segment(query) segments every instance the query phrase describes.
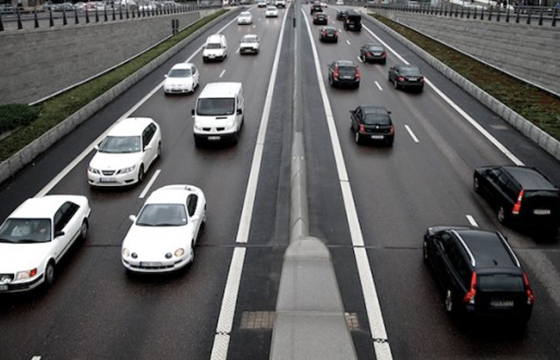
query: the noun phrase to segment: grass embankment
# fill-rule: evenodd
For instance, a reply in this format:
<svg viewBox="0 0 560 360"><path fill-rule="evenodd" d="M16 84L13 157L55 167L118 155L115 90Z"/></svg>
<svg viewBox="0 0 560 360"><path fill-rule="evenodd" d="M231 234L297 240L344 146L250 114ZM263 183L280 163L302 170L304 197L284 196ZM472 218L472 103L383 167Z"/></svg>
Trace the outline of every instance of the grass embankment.
<svg viewBox="0 0 560 360"><path fill-rule="evenodd" d="M372 14L372 16L413 42L457 72L484 90L501 102L555 138L560 141L560 99L555 96L486 65L460 53L417 32L377 14Z"/></svg>
<svg viewBox="0 0 560 360"><path fill-rule="evenodd" d="M125 64L99 77L33 107L39 109L40 113L36 120L30 124L22 127L12 135L0 141L0 162L5 160L80 109L159 56L203 26L228 11L222 9L216 13L202 19L173 37L147 52Z"/></svg>

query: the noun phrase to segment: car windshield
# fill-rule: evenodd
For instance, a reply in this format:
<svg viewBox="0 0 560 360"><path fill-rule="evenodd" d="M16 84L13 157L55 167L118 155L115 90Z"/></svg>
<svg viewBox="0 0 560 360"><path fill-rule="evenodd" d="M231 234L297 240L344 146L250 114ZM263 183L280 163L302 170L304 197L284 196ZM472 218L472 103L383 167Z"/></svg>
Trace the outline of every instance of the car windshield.
<svg viewBox="0 0 560 360"><path fill-rule="evenodd" d="M277 9L274 7L268 7L267 10L272 10L273 11Z"/></svg>
<svg viewBox="0 0 560 360"><path fill-rule="evenodd" d="M401 68L400 72L402 75L413 76L422 76L419 69L417 68Z"/></svg>
<svg viewBox="0 0 560 360"><path fill-rule="evenodd" d="M523 280L521 276L517 276L506 274L495 274L491 275L482 275L478 277L478 286L481 291L496 292L507 291L520 292L524 291L524 287Z"/></svg>
<svg viewBox="0 0 560 360"><path fill-rule="evenodd" d="M169 72L168 77L173 78L191 77L191 70L189 69L173 69Z"/></svg>
<svg viewBox="0 0 560 360"><path fill-rule="evenodd" d="M243 43L256 43L257 41L256 37L244 37L242 40Z"/></svg>
<svg viewBox="0 0 560 360"><path fill-rule="evenodd" d="M205 116L212 116L233 115L235 108L235 98L199 98L197 105L197 114Z"/></svg>
<svg viewBox="0 0 560 360"><path fill-rule="evenodd" d="M51 241L52 236L51 231L51 219L42 219L7 219L0 229L0 242L5 243L17 243L21 244L28 243L38 243Z"/></svg>
<svg viewBox="0 0 560 360"><path fill-rule="evenodd" d="M242 13L241 12L240 17L251 17L251 14L249 13Z"/></svg>
<svg viewBox="0 0 560 360"><path fill-rule="evenodd" d="M222 46L218 43L209 43L208 45L207 43L206 49L220 49L221 47Z"/></svg>
<svg viewBox="0 0 560 360"><path fill-rule="evenodd" d="M141 226L182 226L187 224L187 217L185 207L180 204L148 204L143 208L136 221L136 225Z"/></svg>
<svg viewBox="0 0 560 360"><path fill-rule="evenodd" d="M366 113L364 117L364 123L370 125L376 124L381 125L387 125L391 124L391 121L389 116L385 114L377 113Z"/></svg>
<svg viewBox="0 0 560 360"><path fill-rule="evenodd" d="M141 145L141 140L140 136L107 136L99 146L99 152L104 153L133 153L140 152L142 148Z"/></svg>

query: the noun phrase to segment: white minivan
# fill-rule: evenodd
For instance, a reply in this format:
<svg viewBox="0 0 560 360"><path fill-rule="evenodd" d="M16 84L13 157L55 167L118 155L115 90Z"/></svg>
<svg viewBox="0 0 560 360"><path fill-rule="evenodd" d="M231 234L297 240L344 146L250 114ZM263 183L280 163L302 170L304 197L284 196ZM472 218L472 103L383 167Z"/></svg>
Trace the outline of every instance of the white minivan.
<svg viewBox="0 0 560 360"><path fill-rule="evenodd" d="M207 84L202 91L196 102L196 109L191 110L194 120L194 135L195 145L198 146L205 142L212 142L230 139L233 143L237 143L240 130L243 124L244 116L244 100L242 83L238 82L218 82Z"/></svg>
<svg viewBox="0 0 560 360"><path fill-rule="evenodd" d="M218 60L223 61L227 56L227 41L225 35L221 34L213 34L208 37L206 42L204 48L202 55L203 59L203 63L211 60Z"/></svg>

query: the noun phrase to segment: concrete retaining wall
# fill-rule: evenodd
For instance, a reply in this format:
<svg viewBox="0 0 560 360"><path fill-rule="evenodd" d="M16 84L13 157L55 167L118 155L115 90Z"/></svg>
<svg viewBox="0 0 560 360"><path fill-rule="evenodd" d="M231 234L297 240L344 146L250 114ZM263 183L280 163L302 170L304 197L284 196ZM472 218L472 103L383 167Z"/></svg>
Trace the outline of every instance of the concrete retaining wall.
<svg viewBox="0 0 560 360"><path fill-rule="evenodd" d="M444 43L449 46L473 56L482 61L535 85L546 89L560 96L560 83L557 78L560 73L560 27L544 26L537 27L529 25L471 19L405 12L382 10L375 11L392 20L407 26Z"/></svg>
<svg viewBox="0 0 560 360"><path fill-rule="evenodd" d="M15 103L31 103L92 77L146 50L171 35L171 19L179 19L179 29L188 26L201 18L201 11L192 12L109 22L57 27L46 29L34 29L0 33L0 68L2 72L0 86L0 104Z"/></svg>

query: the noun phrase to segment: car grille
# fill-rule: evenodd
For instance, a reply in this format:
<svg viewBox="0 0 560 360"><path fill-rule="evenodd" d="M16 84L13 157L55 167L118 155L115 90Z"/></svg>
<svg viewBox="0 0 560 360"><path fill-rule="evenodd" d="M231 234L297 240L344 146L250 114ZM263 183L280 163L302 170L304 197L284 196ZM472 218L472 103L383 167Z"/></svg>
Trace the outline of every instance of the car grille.
<svg viewBox="0 0 560 360"><path fill-rule="evenodd" d="M203 127L203 129L202 127L203 131L210 131L213 129L209 127ZM225 130L225 127L219 127L214 129L218 130L216 131L221 131Z"/></svg>
<svg viewBox="0 0 560 360"><path fill-rule="evenodd" d="M102 170L102 174L105 176L111 176L115 174L117 172L114 170Z"/></svg>

